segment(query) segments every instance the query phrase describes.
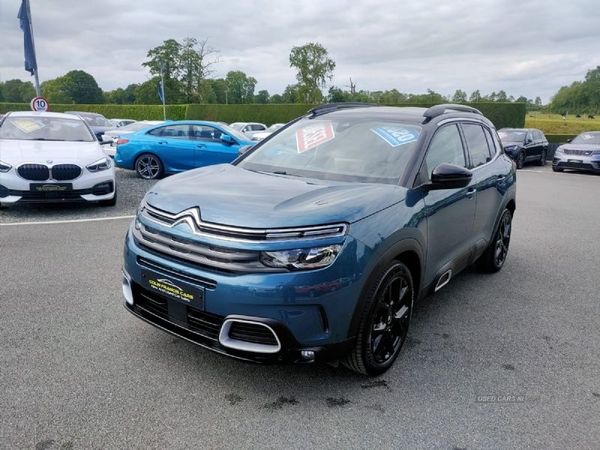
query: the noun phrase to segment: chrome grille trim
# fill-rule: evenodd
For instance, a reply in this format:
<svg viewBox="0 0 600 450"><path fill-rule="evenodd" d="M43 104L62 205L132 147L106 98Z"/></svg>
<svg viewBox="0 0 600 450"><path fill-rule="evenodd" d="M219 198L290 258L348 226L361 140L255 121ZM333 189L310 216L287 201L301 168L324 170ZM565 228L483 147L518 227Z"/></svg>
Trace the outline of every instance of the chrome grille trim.
<svg viewBox="0 0 600 450"><path fill-rule="evenodd" d="M183 261L201 268L205 268L232 273L255 273L262 272L266 273L281 272L286 272L286 269L276 269L265 266L259 260L260 252L228 249L204 244L189 240L185 240L167 233L162 232L138 222L133 228L133 236L138 245L172 259Z"/></svg>
<svg viewBox="0 0 600 450"><path fill-rule="evenodd" d="M323 238L342 237L346 235L348 230L348 225L344 223L316 226L274 229L260 229L226 226L202 221L199 208L191 208L176 214L169 213L153 207L145 202L140 210L141 215L151 221L167 227L174 227L182 223L186 223L195 235L239 242L263 242L309 240Z"/></svg>
<svg viewBox="0 0 600 450"><path fill-rule="evenodd" d="M600 155L600 151L598 150L582 150L570 149L566 149L562 151L568 155L590 156L599 155Z"/></svg>

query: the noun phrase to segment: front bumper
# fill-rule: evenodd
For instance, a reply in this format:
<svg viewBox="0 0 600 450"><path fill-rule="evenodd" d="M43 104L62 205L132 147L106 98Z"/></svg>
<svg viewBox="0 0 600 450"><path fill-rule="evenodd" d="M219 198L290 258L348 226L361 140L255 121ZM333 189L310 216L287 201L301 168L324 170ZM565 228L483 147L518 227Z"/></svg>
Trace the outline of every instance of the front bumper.
<svg viewBox="0 0 600 450"><path fill-rule="evenodd" d="M553 160L552 164L554 168L563 169L570 169L600 173L600 155L588 156L561 154L555 154Z"/></svg>
<svg viewBox="0 0 600 450"><path fill-rule="evenodd" d="M335 360L349 352L355 340L347 334L360 291L358 278L350 275L345 283L331 284L329 289L306 290L306 284L315 283L319 276L331 279L339 273L341 267L335 267L338 261L328 268L317 271L287 273L227 274L204 270L163 257L137 244L130 231L125 239L123 287L126 309L139 318L165 331L213 351L239 359L263 363L291 363ZM188 300L165 293L169 286L177 286ZM349 267L342 261L342 267ZM161 282L161 288L155 288Z"/></svg>

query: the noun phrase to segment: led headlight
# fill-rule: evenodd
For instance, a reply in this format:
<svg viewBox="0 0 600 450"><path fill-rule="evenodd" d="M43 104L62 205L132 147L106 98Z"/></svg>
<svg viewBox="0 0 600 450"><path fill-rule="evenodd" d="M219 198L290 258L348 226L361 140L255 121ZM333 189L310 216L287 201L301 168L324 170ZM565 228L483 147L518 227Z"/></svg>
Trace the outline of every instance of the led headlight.
<svg viewBox="0 0 600 450"><path fill-rule="evenodd" d="M563 153L563 149L562 146L560 146L555 150L555 154L558 153Z"/></svg>
<svg viewBox="0 0 600 450"><path fill-rule="evenodd" d="M105 157L87 166L86 166L89 171L93 173L102 171L110 169L111 165L111 161L110 157Z"/></svg>
<svg viewBox="0 0 600 450"><path fill-rule="evenodd" d="M331 265L335 260L341 248L340 244L304 249L298 249L278 251L272 251L262 252L260 256L260 260L265 266L276 268L285 268L293 270L302 270L322 268Z"/></svg>
<svg viewBox="0 0 600 450"><path fill-rule="evenodd" d="M11 165L0 160L0 172L5 173L9 171L12 167Z"/></svg>

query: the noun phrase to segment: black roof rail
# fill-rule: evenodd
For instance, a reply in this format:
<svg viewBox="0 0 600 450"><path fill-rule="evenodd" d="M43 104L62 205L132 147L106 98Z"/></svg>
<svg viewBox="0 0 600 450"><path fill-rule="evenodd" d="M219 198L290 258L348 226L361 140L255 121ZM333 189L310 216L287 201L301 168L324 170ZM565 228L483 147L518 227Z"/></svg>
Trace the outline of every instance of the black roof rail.
<svg viewBox="0 0 600 450"><path fill-rule="evenodd" d="M482 115L483 117L483 113L479 110L473 107L467 105L455 104L441 104L430 107L422 115L426 118L422 123L426 123L436 117L446 113L447 110L462 112L467 112Z"/></svg>
<svg viewBox="0 0 600 450"><path fill-rule="evenodd" d="M307 112L312 116L310 117L315 117L333 111L346 108L351 108L368 107L379 106L381 105L371 103L359 102L339 102L335 103L330 103L318 106L311 109Z"/></svg>

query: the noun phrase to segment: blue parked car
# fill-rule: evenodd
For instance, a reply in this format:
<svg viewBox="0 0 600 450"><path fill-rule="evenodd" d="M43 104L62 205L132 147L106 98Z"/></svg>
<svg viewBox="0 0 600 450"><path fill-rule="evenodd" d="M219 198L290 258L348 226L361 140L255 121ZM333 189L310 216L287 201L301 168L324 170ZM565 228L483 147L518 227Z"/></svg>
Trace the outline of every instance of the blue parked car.
<svg viewBox="0 0 600 450"><path fill-rule="evenodd" d="M118 140L116 153L114 158L116 166L127 169L135 170L138 176L145 179L155 179L167 174L181 172L196 168L215 164L228 163L235 159L241 146L255 144L251 140L238 131L226 125L212 122L190 121L171 121L130 134L123 138Z"/></svg>
<svg viewBox="0 0 600 450"><path fill-rule="evenodd" d="M414 302L442 288L459 272L473 263L484 272L500 271L507 258L516 203L516 167L504 153L494 126L476 109L460 105L439 105L428 109L336 104L319 106L244 153L232 164L216 165L179 174L157 183L146 195L126 235L122 284L126 309L139 318L177 336L224 355L255 362L305 362L339 360L353 370L373 377L386 371L396 359L407 336Z"/></svg>

